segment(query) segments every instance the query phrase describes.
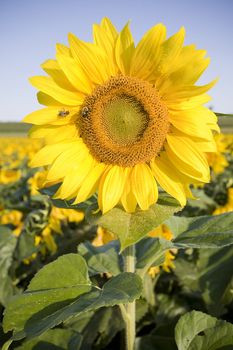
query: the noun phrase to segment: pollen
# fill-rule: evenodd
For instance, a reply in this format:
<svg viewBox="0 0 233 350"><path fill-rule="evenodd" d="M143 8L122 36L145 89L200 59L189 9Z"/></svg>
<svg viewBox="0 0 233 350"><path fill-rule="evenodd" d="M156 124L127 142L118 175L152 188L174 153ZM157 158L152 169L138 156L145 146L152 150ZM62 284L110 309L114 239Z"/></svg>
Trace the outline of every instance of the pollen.
<svg viewBox="0 0 233 350"><path fill-rule="evenodd" d="M95 159L104 163L117 165L125 167L133 166L139 163L149 162L153 158L161 151L169 129L168 112L166 107L161 100L155 86L150 83L134 77L124 76L115 76L96 88L91 95L87 96L81 109L80 115L77 124L84 142L85 142Z"/></svg>

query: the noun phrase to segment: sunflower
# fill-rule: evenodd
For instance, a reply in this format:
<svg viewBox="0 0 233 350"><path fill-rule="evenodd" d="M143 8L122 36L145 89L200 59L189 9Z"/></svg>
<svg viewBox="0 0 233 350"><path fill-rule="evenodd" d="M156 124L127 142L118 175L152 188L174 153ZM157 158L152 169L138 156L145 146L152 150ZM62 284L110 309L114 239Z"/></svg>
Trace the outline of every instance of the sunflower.
<svg viewBox="0 0 233 350"><path fill-rule="evenodd" d="M47 181L61 183L54 198L72 199L74 204L81 203L98 191L98 203L103 214L117 205L122 205L127 212L133 212L138 205L143 211L158 200L158 186L176 199L184 206L188 197L192 196L189 187L190 183L209 182L209 168L205 152L215 152L216 147L212 132L219 131L215 114L204 106L210 99L206 92L214 85L215 81L203 86L194 85L209 63L209 58L205 58L206 51L196 49L194 45L183 46L185 31L183 27L175 34L166 40L166 28L162 23L152 27L135 46L128 24L119 33L108 18L104 18L99 25L95 24L93 28L94 43L87 43L69 33L69 47L60 44L56 45L56 59L47 60L41 67L49 76L37 76L30 79L32 85L38 89L38 101L47 107L25 116L24 122L35 124L29 134L34 138L44 138L46 145L37 154L31 162L32 167L46 166L49 170L47 176Z"/></svg>
<svg viewBox="0 0 233 350"><path fill-rule="evenodd" d="M0 208L0 225L9 225L9 224L14 226L14 228L12 231L15 236L19 236L22 231L23 227L23 213L17 210L8 210L6 209L1 210Z"/></svg>
<svg viewBox="0 0 233 350"><path fill-rule="evenodd" d="M163 263L159 266L151 266L148 272L149 274L153 279L160 271L160 266L164 271L169 273L171 270L175 269L175 265L173 261L175 259L175 255L178 251L175 249L171 249L166 251L164 255L164 259ZM173 234L169 228L164 224L161 224L147 235L154 238L162 238L170 241L174 238Z"/></svg>
<svg viewBox="0 0 233 350"><path fill-rule="evenodd" d="M95 238L92 242L93 245L97 247L104 245L112 241L113 240L117 239L116 235L104 228L100 226L97 229L97 234Z"/></svg>
<svg viewBox="0 0 233 350"><path fill-rule="evenodd" d="M229 164L227 160L226 155L229 151L228 147L229 147L226 136L223 134L218 134L216 135L215 136L216 148L216 152L207 154L207 160L210 167L211 167L215 174L219 174L222 173Z"/></svg>
<svg viewBox="0 0 233 350"><path fill-rule="evenodd" d="M233 187L228 189L228 199L226 205L218 207L218 209L217 207L213 213L213 215L217 215L222 214L228 212L233 212Z"/></svg>

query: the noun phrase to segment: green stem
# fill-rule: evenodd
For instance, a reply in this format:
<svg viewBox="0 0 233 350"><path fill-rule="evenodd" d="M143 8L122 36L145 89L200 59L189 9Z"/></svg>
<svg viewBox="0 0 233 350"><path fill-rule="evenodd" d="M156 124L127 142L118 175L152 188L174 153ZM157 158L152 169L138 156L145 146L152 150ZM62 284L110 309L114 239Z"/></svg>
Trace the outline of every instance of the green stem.
<svg viewBox="0 0 233 350"><path fill-rule="evenodd" d="M126 333L126 349L129 350L134 350L136 331L136 324L135 313L136 315L135 301L132 302L125 305L126 317L124 317L125 321ZM125 249L123 253L124 259L124 271L126 272L130 272L134 273L135 271L135 247L136 246L132 245Z"/></svg>

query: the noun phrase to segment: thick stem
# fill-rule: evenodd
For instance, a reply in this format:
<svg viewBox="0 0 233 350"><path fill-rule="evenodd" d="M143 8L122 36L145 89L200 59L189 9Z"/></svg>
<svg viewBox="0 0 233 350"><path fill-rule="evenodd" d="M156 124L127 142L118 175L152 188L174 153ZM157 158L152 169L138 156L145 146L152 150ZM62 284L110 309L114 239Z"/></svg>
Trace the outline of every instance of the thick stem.
<svg viewBox="0 0 233 350"><path fill-rule="evenodd" d="M135 306L135 301L132 302L125 305L126 315L125 319L126 335L126 346L127 350L134 350L136 331L136 324L135 315L136 311ZM126 272L130 272L134 273L135 271L135 246L131 245L124 250L124 271Z"/></svg>

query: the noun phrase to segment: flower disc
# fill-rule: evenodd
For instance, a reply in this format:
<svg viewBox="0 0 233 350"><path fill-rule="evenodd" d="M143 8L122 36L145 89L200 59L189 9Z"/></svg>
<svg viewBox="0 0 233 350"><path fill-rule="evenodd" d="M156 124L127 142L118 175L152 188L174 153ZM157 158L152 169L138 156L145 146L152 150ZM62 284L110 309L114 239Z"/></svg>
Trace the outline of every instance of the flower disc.
<svg viewBox="0 0 233 350"><path fill-rule="evenodd" d="M160 152L163 146L169 127L168 114L166 106L162 103L156 90L153 85L136 78L120 76L112 78L104 84L97 87L93 93L85 99L81 114L79 121L79 128L83 139L95 159L107 164L118 165L128 167L141 163L148 162Z"/></svg>

